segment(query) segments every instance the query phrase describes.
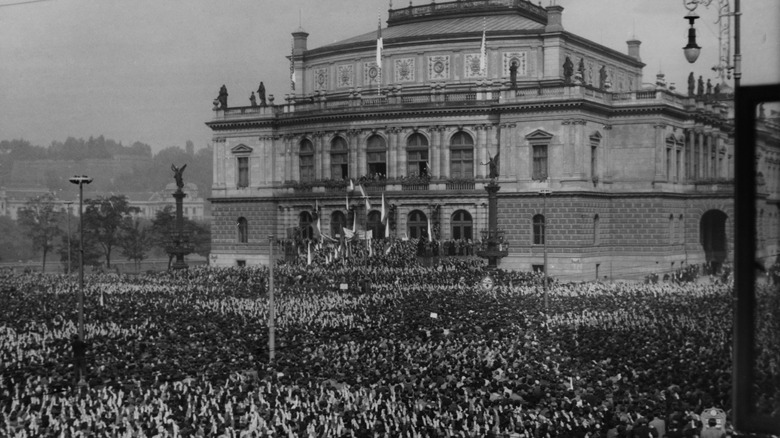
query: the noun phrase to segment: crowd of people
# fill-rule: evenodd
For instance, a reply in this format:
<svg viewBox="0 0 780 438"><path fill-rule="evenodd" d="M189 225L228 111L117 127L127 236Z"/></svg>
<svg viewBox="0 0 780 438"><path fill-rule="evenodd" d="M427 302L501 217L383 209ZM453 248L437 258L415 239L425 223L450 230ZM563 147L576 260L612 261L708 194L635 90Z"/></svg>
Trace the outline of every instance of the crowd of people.
<svg viewBox="0 0 780 438"><path fill-rule="evenodd" d="M432 268L369 257L367 263L282 264L275 267L275 361L269 362L267 268L194 268L187 271L130 277L103 274L87 276L85 290L86 369L84 383L75 378L71 338L77 331L77 286L65 276L35 274L5 275L0 281L0 436L53 436L400 437L562 437L697 436L704 427L699 414L711 406L731 410L731 287L729 282L655 283L551 283L547 308L538 274L487 270L479 263L455 260ZM777 413L780 402L777 347L762 351L757 372L760 410ZM762 294L760 340L779 339L777 292ZM489 272L496 286L488 290L481 281ZM728 424L717 424L719 432L732 434Z"/></svg>

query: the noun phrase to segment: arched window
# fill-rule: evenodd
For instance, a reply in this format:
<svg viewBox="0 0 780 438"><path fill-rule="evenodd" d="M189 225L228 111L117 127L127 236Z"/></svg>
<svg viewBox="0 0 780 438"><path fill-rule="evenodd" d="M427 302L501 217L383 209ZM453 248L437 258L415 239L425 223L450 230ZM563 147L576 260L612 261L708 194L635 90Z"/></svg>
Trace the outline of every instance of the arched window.
<svg viewBox="0 0 780 438"><path fill-rule="evenodd" d="M473 239L473 224L472 217L468 211L464 210L458 210L451 216L451 238L456 240L461 239L465 240L468 239Z"/></svg>
<svg viewBox="0 0 780 438"><path fill-rule="evenodd" d="M348 165L349 164L348 157L348 148L345 139L341 137L336 137L331 141L330 164L330 178L337 180L349 178Z"/></svg>
<svg viewBox="0 0 780 438"><path fill-rule="evenodd" d="M314 166L314 148L312 142L305 138L300 144L299 160L300 180L304 182L310 181L314 181L315 177Z"/></svg>
<svg viewBox="0 0 780 438"><path fill-rule="evenodd" d="M598 158L599 148L601 141L602 136L599 132L595 132L594 134L590 136L590 148L591 152L590 161L590 169L591 177L594 182L598 181L599 173Z"/></svg>
<svg viewBox="0 0 780 438"><path fill-rule="evenodd" d="M533 217L532 221L533 227L533 244L538 245L542 245L545 243L546 233L545 218L542 214L538 214Z"/></svg>
<svg viewBox="0 0 780 438"><path fill-rule="evenodd" d="M386 161L387 149L385 139L379 135L372 135L367 140L366 152L367 162L367 167L369 175L376 175L382 178L386 177L387 173L387 159Z"/></svg>
<svg viewBox="0 0 780 438"><path fill-rule="evenodd" d="M678 228L679 226L678 235L678 242L684 244L685 242L685 225L682 214L681 213L678 217Z"/></svg>
<svg viewBox="0 0 780 438"><path fill-rule="evenodd" d="M450 176L453 178L465 178L470 179L474 177L474 143L473 139L468 133L462 132L458 132L451 137L450 144Z"/></svg>
<svg viewBox="0 0 780 438"><path fill-rule="evenodd" d="M243 217L239 217L237 220L237 239L238 243L248 243L248 224L247 219Z"/></svg>
<svg viewBox="0 0 780 438"><path fill-rule="evenodd" d="M347 225L347 220L346 216L343 212L339 211L334 211L331 215L330 229L331 231L331 237L335 237L343 235L343 230Z"/></svg>
<svg viewBox="0 0 780 438"><path fill-rule="evenodd" d="M409 238L420 238L424 237L428 238L427 223L427 216L422 212L418 210L413 210L415 211L410 212L408 216L407 226Z"/></svg>
<svg viewBox="0 0 780 438"><path fill-rule="evenodd" d="M301 237L305 239L312 239L314 234L312 224L313 221L312 216L308 211L300 212L299 219L299 227L301 231Z"/></svg>
<svg viewBox="0 0 780 438"><path fill-rule="evenodd" d="M597 213L593 219L593 244L596 245L600 244L600 217Z"/></svg>
<svg viewBox="0 0 780 438"><path fill-rule="evenodd" d="M429 163L429 154L428 141L426 137L419 133L413 133L407 140L407 176L417 176L428 175L430 174Z"/></svg>
<svg viewBox="0 0 780 438"><path fill-rule="evenodd" d="M367 217L366 230L372 232L372 239L380 239L384 238L384 227L381 221L381 213L378 211L370 211Z"/></svg>

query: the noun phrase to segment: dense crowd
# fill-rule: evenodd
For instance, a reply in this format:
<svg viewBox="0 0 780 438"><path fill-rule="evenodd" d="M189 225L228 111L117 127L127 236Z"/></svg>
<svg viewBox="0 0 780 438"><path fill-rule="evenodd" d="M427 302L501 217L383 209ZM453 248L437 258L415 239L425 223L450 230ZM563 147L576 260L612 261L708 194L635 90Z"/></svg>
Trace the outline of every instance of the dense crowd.
<svg viewBox="0 0 780 438"><path fill-rule="evenodd" d="M70 339L77 330L76 286L65 277L35 274L10 275L0 278L0 436L93 436L460 437L608 437L648 435L678 437L698 435L704 426L698 415L711 406L730 410L730 378L732 293L729 283L610 283L552 284L548 309L544 308L540 278L528 273L491 271L496 287L487 291L480 284L487 271L478 263L453 261L444 266L418 267L391 260L387 263L285 264L275 267L276 362L268 366L268 270L263 268L197 268L175 274L162 273L137 277L87 276L85 306L87 357L86 385L75 384ZM763 350L759 359L760 407L764 412L780 411L777 346ZM759 340L780 339L778 293L761 293ZM733 433L727 425L719 425L719 431Z"/></svg>

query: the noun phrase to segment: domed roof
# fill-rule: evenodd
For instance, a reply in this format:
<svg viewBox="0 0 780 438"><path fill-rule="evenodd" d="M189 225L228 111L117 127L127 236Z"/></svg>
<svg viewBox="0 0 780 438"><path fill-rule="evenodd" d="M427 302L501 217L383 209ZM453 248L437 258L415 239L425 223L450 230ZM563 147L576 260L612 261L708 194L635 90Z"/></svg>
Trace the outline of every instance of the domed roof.
<svg viewBox="0 0 780 438"><path fill-rule="evenodd" d="M480 35L484 31L489 34L543 33L547 22L545 9L524 0L501 0L489 2L482 0L462 0L456 2L442 3L391 10L387 28L382 28L382 37L386 45L389 40L405 41L441 37ZM366 43L375 44L378 33L374 30L369 32L308 51L306 55L314 55L352 46L361 46Z"/></svg>

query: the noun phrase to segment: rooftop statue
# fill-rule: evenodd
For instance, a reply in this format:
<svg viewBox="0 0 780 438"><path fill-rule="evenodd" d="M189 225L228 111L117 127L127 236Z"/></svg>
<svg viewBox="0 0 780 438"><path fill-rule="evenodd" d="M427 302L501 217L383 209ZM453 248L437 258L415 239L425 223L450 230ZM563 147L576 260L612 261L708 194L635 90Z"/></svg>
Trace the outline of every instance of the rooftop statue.
<svg viewBox="0 0 780 438"><path fill-rule="evenodd" d="M693 71L692 73L691 71L688 77L688 96L690 97L694 96L695 92L695 88L696 82Z"/></svg>
<svg viewBox="0 0 780 438"><path fill-rule="evenodd" d="M489 157L489 161L486 163L480 163L483 165L489 165L489 178L494 179L499 176L499 159L500 151L495 156Z"/></svg>
<svg viewBox="0 0 780 438"><path fill-rule="evenodd" d="M574 66L569 56L567 56L563 65L564 79L565 83L569 84L571 81L572 77L574 73Z"/></svg>
<svg viewBox="0 0 780 438"><path fill-rule="evenodd" d="M219 92L219 96L218 94L217 100L219 103L219 109L227 109L228 102L227 101L228 97L228 93L225 85L223 84L220 89Z"/></svg>

